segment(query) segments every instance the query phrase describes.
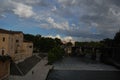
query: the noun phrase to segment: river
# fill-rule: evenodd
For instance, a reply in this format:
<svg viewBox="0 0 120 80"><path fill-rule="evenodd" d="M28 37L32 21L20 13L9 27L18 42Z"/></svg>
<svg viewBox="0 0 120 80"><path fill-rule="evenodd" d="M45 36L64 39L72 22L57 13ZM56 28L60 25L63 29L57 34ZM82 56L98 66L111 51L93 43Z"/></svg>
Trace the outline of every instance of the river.
<svg viewBox="0 0 120 80"><path fill-rule="evenodd" d="M120 71L112 66L106 65L101 63L97 61L93 61L87 58L73 57L66 57L62 59L63 60L57 61L57 62L53 64L54 68L49 74L47 80L120 80Z"/></svg>
<svg viewBox="0 0 120 80"><path fill-rule="evenodd" d="M82 70L84 71L80 70L53 70L53 72L52 70L48 76L47 80L120 80L120 71L86 71Z"/></svg>

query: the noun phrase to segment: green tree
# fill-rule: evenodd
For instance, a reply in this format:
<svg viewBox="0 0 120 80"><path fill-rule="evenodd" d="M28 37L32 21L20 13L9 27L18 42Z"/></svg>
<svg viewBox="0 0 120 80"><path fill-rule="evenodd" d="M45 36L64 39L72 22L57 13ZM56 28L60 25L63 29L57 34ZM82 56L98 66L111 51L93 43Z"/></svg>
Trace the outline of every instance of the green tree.
<svg viewBox="0 0 120 80"><path fill-rule="evenodd" d="M24 34L24 38L26 41L30 41L34 42L34 40L35 36L31 34Z"/></svg>
<svg viewBox="0 0 120 80"><path fill-rule="evenodd" d="M52 63L62 58L64 54L64 50L62 48L58 47L55 47L49 51L48 56L48 63Z"/></svg>
<svg viewBox="0 0 120 80"><path fill-rule="evenodd" d="M60 39L56 38L54 39L55 41L56 46L61 46L62 45L62 41Z"/></svg>
<svg viewBox="0 0 120 80"><path fill-rule="evenodd" d="M114 38L114 42L115 46L118 46L119 48L120 44L120 31L118 32L117 32Z"/></svg>
<svg viewBox="0 0 120 80"><path fill-rule="evenodd" d="M65 45L67 46L71 46L74 45L70 42L69 42Z"/></svg>
<svg viewBox="0 0 120 80"><path fill-rule="evenodd" d="M113 44L113 39L105 38L107 39L105 39L101 41L100 41L103 45L105 47L111 47Z"/></svg>
<svg viewBox="0 0 120 80"><path fill-rule="evenodd" d="M34 52L47 52L53 48L57 46L61 46L62 44L61 40L57 38L54 39L50 38L41 37L41 35L39 34L35 35L29 34L24 34L24 38L26 41L30 41L33 42L34 46Z"/></svg>

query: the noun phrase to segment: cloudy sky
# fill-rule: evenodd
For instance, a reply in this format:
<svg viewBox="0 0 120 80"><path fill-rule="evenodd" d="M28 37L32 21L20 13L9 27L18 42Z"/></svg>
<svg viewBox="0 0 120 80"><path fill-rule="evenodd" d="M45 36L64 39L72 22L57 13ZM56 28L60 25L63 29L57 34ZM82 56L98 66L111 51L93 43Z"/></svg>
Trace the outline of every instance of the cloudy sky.
<svg viewBox="0 0 120 80"><path fill-rule="evenodd" d="M23 31L25 33L36 34L40 34L44 36L49 36L54 37L56 36L62 38L66 38L73 39L79 41L88 41L95 40L93 41L100 40L106 38L113 38L116 32L119 31L120 27L120 0L0 0L0 28L11 30Z"/></svg>

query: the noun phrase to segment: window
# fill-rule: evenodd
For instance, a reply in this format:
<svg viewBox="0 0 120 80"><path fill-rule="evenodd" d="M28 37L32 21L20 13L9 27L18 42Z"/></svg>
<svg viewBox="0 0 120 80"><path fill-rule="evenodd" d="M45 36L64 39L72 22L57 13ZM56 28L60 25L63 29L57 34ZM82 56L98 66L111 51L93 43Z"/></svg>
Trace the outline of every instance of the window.
<svg viewBox="0 0 120 80"><path fill-rule="evenodd" d="M5 37L3 37L3 42L5 42Z"/></svg>
<svg viewBox="0 0 120 80"><path fill-rule="evenodd" d="M16 54L19 52L16 50L15 53Z"/></svg>
<svg viewBox="0 0 120 80"><path fill-rule="evenodd" d="M32 46L29 46L29 48L32 48Z"/></svg>
<svg viewBox="0 0 120 80"><path fill-rule="evenodd" d="M4 50L2 50L2 55L4 55Z"/></svg>
<svg viewBox="0 0 120 80"><path fill-rule="evenodd" d="M20 40L16 40L16 43L20 42L18 41Z"/></svg>

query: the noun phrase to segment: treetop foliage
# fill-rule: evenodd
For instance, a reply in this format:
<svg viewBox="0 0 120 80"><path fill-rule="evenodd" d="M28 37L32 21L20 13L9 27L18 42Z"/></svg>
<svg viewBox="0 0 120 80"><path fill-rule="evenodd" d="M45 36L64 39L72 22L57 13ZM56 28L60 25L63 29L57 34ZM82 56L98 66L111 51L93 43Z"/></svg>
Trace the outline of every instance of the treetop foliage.
<svg viewBox="0 0 120 80"><path fill-rule="evenodd" d="M34 52L47 52L51 49L57 46L58 46L62 45L62 41L61 40L57 38L53 39L52 38L42 37L42 36L38 34L38 35L24 34L24 39L28 41L32 41L34 45Z"/></svg>

